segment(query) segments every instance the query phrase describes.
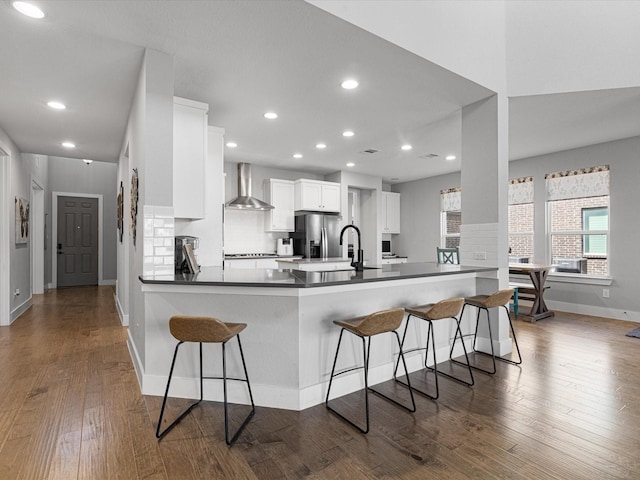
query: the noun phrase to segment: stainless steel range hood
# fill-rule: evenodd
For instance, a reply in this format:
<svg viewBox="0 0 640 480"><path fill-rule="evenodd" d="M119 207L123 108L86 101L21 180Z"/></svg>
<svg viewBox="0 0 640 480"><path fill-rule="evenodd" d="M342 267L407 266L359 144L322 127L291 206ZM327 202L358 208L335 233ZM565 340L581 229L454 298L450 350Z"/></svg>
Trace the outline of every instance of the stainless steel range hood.
<svg viewBox="0 0 640 480"><path fill-rule="evenodd" d="M247 163L238 163L238 196L225 204L225 207L230 209L249 210L261 210L261 211L274 209L274 207L252 196L251 175L251 164Z"/></svg>

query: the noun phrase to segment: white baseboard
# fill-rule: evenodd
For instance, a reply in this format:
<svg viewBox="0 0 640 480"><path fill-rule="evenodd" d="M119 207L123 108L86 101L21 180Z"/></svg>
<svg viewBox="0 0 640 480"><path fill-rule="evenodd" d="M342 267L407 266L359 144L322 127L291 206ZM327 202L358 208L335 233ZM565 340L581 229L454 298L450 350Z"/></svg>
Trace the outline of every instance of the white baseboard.
<svg viewBox="0 0 640 480"><path fill-rule="evenodd" d="M115 286L116 284L116 280L114 279L110 279L104 280L104 279L99 281L99 286Z"/></svg>
<svg viewBox="0 0 640 480"><path fill-rule="evenodd" d="M325 401L329 378L328 373L325 380L318 384L312 385L301 389L263 385L251 382L255 405L299 411L321 404ZM334 378L332 386L331 399L337 398L364 388L363 370L359 369ZM199 387L197 379L177 376L172 379L169 397L194 399L199 398ZM146 375L141 372L142 393L146 395L163 396L166 388L167 376L161 375ZM370 368L368 378L370 386L390 380L393 376L396 356L393 361ZM243 404L249 404L249 399L245 384L241 382L228 382L228 388L229 402ZM220 380L204 380L204 399L210 401L223 401L223 394ZM411 372L423 369L423 355L418 352L406 355L407 368ZM449 347L438 348L437 355L438 361L449 357ZM458 346L454 352L454 356L463 354L462 347ZM138 372L139 362L134 359L134 366ZM404 375L403 367L400 367L400 375Z"/></svg>
<svg viewBox="0 0 640 480"><path fill-rule="evenodd" d="M568 302L552 301L545 300L550 310L554 310L577 314L578 314L623 320L640 323L640 312L636 311L617 309L602 307L569 303Z"/></svg>
<svg viewBox="0 0 640 480"><path fill-rule="evenodd" d="M128 330L127 343L128 350L129 350L133 365L142 393L146 393L142 387L143 385L143 378L144 374L142 366L142 362L139 355L132 338L131 337L131 332L132 331Z"/></svg>
<svg viewBox="0 0 640 480"><path fill-rule="evenodd" d="M24 302L13 309L10 314L10 325L25 312L32 306L32 297L27 298Z"/></svg>
<svg viewBox="0 0 640 480"><path fill-rule="evenodd" d="M124 326L129 326L129 315L124 313L121 304L117 295L117 292L114 292L114 298L118 314L121 321L121 325Z"/></svg>

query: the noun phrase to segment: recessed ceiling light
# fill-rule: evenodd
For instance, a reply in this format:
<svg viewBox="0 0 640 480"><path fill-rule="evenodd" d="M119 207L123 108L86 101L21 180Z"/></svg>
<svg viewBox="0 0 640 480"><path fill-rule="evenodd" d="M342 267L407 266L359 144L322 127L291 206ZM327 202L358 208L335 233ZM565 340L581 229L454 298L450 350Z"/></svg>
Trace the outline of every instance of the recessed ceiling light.
<svg viewBox="0 0 640 480"><path fill-rule="evenodd" d="M226 146L230 148L236 148L238 146L237 143L233 142L230 142L226 143Z"/></svg>
<svg viewBox="0 0 640 480"><path fill-rule="evenodd" d="M90 159L83 159L83 162L88 165L92 163L94 161Z"/></svg>
<svg viewBox="0 0 640 480"><path fill-rule="evenodd" d="M63 110L66 109L66 105L60 102L56 101L50 101L46 104L51 108L59 110Z"/></svg>
<svg viewBox="0 0 640 480"><path fill-rule="evenodd" d="M274 119L278 118L278 115L274 112L266 112L264 115L265 118L270 119Z"/></svg>
<svg viewBox="0 0 640 480"><path fill-rule="evenodd" d="M342 88L347 89L354 89L358 87L359 83L354 79L346 79L348 80L344 80L341 84Z"/></svg>
<svg viewBox="0 0 640 480"><path fill-rule="evenodd" d="M446 160L451 161L456 159L456 156L454 155L449 155L445 157Z"/></svg>
<svg viewBox="0 0 640 480"><path fill-rule="evenodd" d="M406 144L401 146L401 149L407 151L412 149L412 146L408 144Z"/></svg>
<svg viewBox="0 0 640 480"><path fill-rule="evenodd" d="M345 165L348 167L352 167L356 165L354 164L356 163L350 162Z"/></svg>
<svg viewBox="0 0 640 480"><path fill-rule="evenodd" d="M42 10L36 6L30 3L22 1L14 1L12 5L17 10L21 13L32 18L39 19L43 18L45 16Z"/></svg>
<svg viewBox="0 0 640 480"><path fill-rule="evenodd" d="M75 148L76 146L73 142L67 141L63 142L62 141L62 146L66 148Z"/></svg>
<svg viewBox="0 0 640 480"><path fill-rule="evenodd" d="M319 149L324 149L326 148L326 144L322 143L318 143L317 145L316 143L316 148Z"/></svg>
<svg viewBox="0 0 640 480"><path fill-rule="evenodd" d="M303 155L299 153L295 153L294 155L293 153L293 158L299 159L303 157Z"/></svg>
<svg viewBox="0 0 640 480"><path fill-rule="evenodd" d="M341 134L345 137L350 137L354 136L354 132L352 131L345 131Z"/></svg>

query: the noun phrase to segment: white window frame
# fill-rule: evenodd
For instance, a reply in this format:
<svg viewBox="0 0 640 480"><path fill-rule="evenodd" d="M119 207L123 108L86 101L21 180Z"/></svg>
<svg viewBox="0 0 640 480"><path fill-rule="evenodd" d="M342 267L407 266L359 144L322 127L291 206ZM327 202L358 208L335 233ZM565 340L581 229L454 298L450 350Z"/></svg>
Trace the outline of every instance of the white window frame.
<svg viewBox="0 0 640 480"><path fill-rule="evenodd" d="M447 213L462 213L456 210L450 211L441 211L441 227L440 229L441 233L440 248L447 248L446 240L449 238L460 238L460 233L447 233ZM458 240L458 245L460 243Z"/></svg>
<svg viewBox="0 0 640 480"><path fill-rule="evenodd" d="M609 165L588 167L570 171L545 174L545 188L547 193L545 198L547 259L550 264L553 259L553 237L557 235L576 235L603 234L607 236L607 276L597 276L579 273L559 272L550 272L559 281L574 281L582 283L600 283L604 284L611 281L611 266L609 252L611 240L610 222L606 231L600 230L593 230L585 231L580 217L580 224L584 229L578 230L552 231L553 220L552 215L552 202L559 201L600 196L609 198L607 204L609 220L611 207L610 198L611 194L609 176ZM578 175L593 175L589 180L579 179Z"/></svg>

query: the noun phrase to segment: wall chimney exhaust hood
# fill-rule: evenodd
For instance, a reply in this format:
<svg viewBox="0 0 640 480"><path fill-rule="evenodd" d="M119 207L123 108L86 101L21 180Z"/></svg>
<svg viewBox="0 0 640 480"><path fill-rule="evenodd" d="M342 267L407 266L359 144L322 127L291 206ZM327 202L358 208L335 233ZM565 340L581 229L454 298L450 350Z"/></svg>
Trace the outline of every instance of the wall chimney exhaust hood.
<svg viewBox="0 0 640 480"><path fill-rule="evenodd" d="M247 163L238 163L238 196L225 204L225 207L229 209L246 210L258 210L263 211L273 209L274 207L252 196L251 175L251 164Z"/></svg>

